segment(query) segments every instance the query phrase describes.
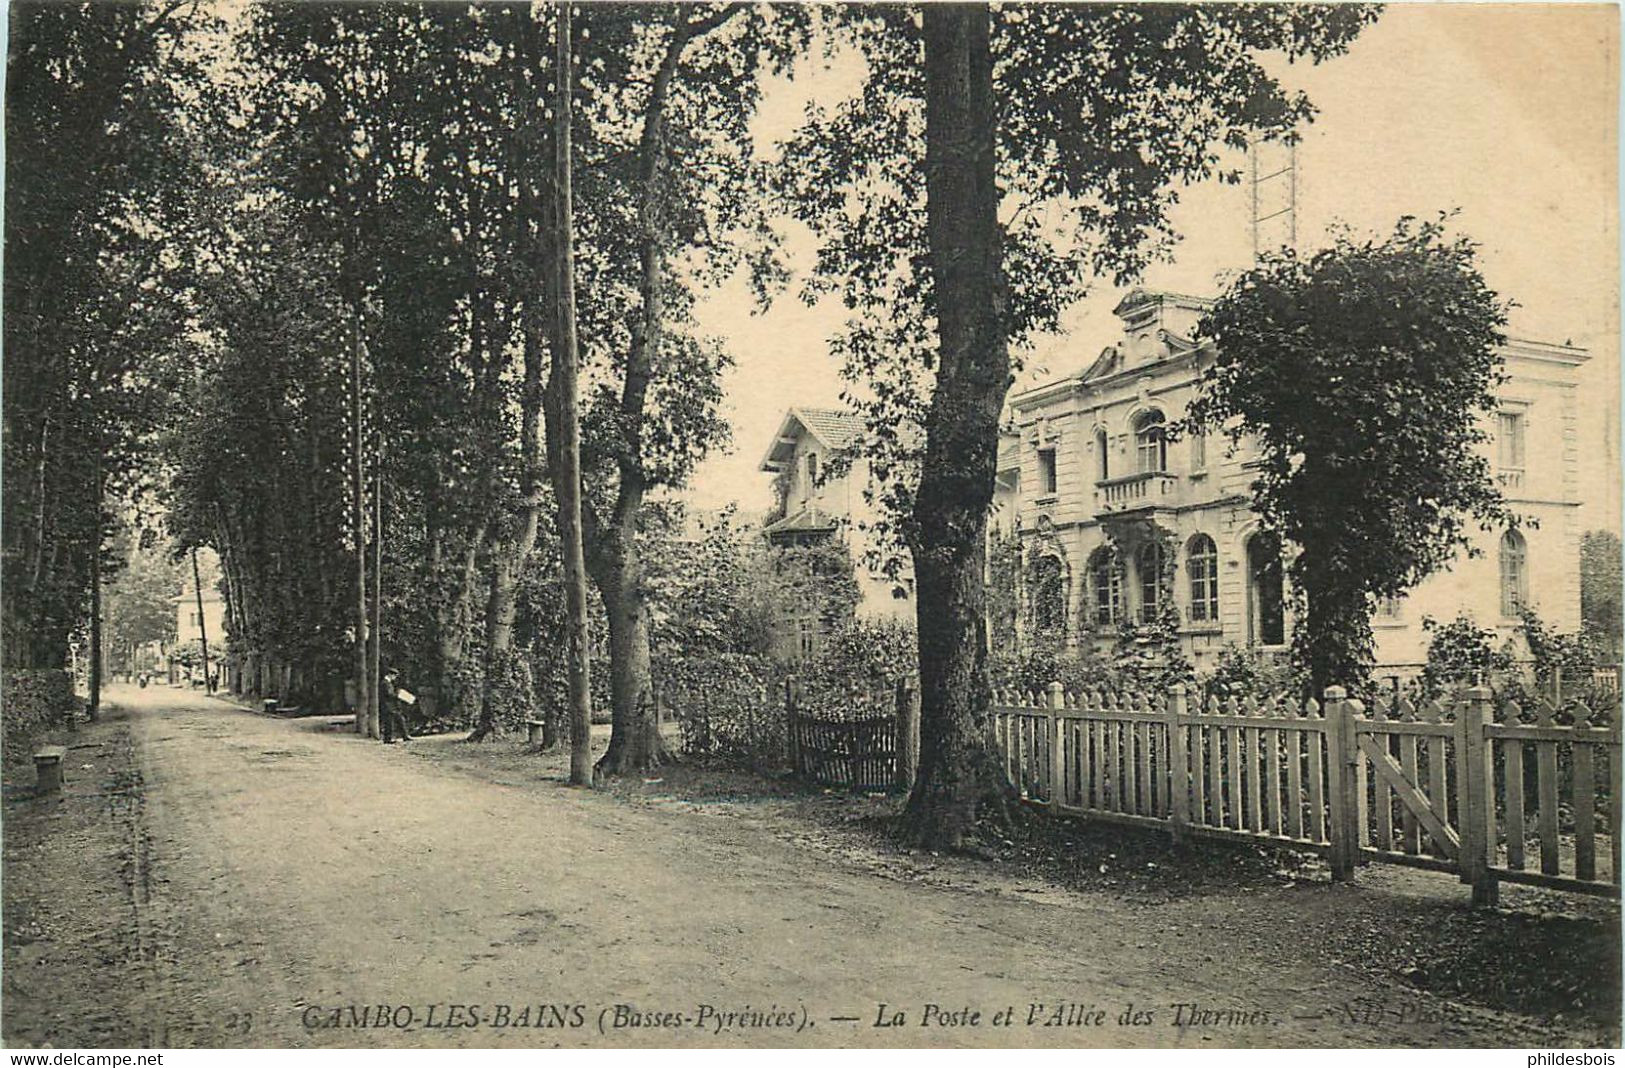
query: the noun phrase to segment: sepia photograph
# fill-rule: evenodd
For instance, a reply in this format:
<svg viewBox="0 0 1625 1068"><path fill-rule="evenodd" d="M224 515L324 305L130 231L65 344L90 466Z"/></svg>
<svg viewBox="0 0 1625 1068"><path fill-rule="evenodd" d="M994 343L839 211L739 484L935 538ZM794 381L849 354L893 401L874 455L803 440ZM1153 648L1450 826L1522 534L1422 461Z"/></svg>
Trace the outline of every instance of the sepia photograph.
<svg viewBox="0 0 1625 1068"><path fill-rule="evenodd" d="M159 1066L189 1050L468 1050L1027 1049L1529 1050L1528 1065L1609 1065L1621 1044L1622 560L1618 5L1581 3L829 3L374 0L12 0L6 5L0 399L1 1045L16 1052L11 1064Z"/></svg>

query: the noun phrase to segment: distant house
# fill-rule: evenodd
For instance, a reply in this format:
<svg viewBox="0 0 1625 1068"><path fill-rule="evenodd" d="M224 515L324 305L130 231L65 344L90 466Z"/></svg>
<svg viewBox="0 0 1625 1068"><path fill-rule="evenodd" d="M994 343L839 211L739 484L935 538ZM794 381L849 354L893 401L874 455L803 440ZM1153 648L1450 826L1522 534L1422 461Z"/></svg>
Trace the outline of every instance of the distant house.
<svg viewBox="0 0 1625 1068"><path fill-rule="evenodd" d="M196 590L189 585L185 592L175 598L176 622L176 637L173 649L182 648L200 640L206 634L209 645L211 669L218 671L217 664L222 661L225 648L225 604L218 590L205 588L202 592L202 611L200 615ZM179 681L186 675L187 669L175 661L172 656L169 667L171 681Z"/></svg>
<svg viewBox="0 0 1625 1068"><path fill-rule="evenodd" d="M872 527L880 515L865 493L879 490L867 460L855 452L863 432L863 420L850 412L825 408L793 407L788 410L761 463L760 470L777 475L778 505L765 522L762 534L777 547L815 544L830 539L842 540L852 552L861 599L856 612L860 618L914 620L914 577L907 563L895 581L867 566L866 553L877 545ZM1011 435L1001 444L999 477L995 490L995 511L989 527L1013 531L1019 476L1017 440ZM816 636L805 633L814 625L806 620L800 622L803 649L816 645Z"/></svg>
<svg viewBox="0 0 1625 1068"><path fill-rule="evenodd" d="M1212 349L1193 340L1193 327L1210 302L1194 297L1135 289L1115 309L1124 331L1083 370L1016 395L1009 405L1020 443L1018 516L1024 566L1025 625L1060 635L1072 649L1105 648L1116 638L1121 620L1153 617L1170 594L1179 612L1181 645L1198 669L1211 667L1221 647L1231 643L1269 650L1284 649L1292 631L1282 549L1261 533L1250 503L1255 453L1245 447L1229 456L1225 439L1196 436L1170 441L1163 428L1184 415ZM1399 601L1379 606L1373 621L1378 663L1402 670L1425 660L1424 615L1447 620L1462 612L1514 639L1523 605L1535 607L1547 622L1567 631L1579 627L1576 371L1588 355L1570 346L1518 340L1504 347L1508 380L1498 389L1499 407L1490 420L1493 472L1514 511L1538 520L1538 526L1479 535L1480 558L1461 557ZM1169 592L1156 579L1170 551L1176 581Z"/></svg>
<svg viewBox="0 0 1625 1068"><path fill-rule="evenodd" d="M183 644L200 640L206 632L209 642L224 643L224 602L218 591L204 590L202 594L202 612L200 616L196 591L189 590L176 598L177 628L176 644Z"/></svg>

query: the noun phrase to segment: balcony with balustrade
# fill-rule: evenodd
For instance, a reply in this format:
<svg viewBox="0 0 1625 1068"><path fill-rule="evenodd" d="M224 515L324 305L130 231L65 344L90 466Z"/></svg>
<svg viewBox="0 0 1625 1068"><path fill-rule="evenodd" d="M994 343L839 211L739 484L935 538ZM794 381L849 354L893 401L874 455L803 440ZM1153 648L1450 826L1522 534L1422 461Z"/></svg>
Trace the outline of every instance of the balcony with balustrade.
<svg viewBox="0 0 1625 1068"><path fill-rule="evenodd" d="M1098 481L1095 485L1096 518L1101 519L1174 508L1178 503L1180 480L1178 475L1164 471L1144 471Z"/></svg>

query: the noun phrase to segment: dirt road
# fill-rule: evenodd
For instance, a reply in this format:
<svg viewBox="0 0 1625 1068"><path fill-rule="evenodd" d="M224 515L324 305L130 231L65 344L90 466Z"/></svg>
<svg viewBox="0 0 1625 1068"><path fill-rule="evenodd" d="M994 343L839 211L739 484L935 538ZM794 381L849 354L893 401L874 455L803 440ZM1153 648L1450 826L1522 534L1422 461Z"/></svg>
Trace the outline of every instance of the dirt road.
<svg viewBox="0 0 1625 1068"><path fill-rule="evenodd" d="M60 798L35 799L9 785L6 810L4 1037L9 1045L405 1045L1535 1045L1554 1040L1526 1019L1443 1002L1231 931L1225 908L1200 901L1150 909L1087 894L1013 894L891 880L837 856L817 854L758 825L672 806L642 806L545 782L506 786L324 727L327 719L269 719L196 694L157 688L114 690L118 710L79 734ZM1347 894L1346 888L1304 887L1302 894Z"/></svg>

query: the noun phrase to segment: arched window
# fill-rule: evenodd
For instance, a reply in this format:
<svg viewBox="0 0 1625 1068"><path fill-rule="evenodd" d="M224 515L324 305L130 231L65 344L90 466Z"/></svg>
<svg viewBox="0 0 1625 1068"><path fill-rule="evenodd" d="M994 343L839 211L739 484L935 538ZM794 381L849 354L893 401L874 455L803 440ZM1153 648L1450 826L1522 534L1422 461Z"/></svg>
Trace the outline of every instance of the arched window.
<svg viewBox="0 0 1625 1068"><path fill-rule="evenodd" d="M1036 630L1041 633L1056 633L1062 631L1065 625L1065 582L1062 561L1054 556L1043 556L1034 561L1032 576L1033 619Z"/></svg>
<svg viewBox="0 0 1625 1068"><path fill-rule="evenodd" d="M1260 534L1252 537L1247 544L1248 576L1248 643L1273 646L1284 644L1284 593L1280 543L1274 536Z"/></svg>
<svg viewBox="0 0 1625 1068"><path fill-rule="evenodd" d="M818 454L809 452L806 457L806 464L807 486L809 493L813 492L817 489L818 467Z"/></svg>
<svg viewBox="0 0 1625 1068"><path fill-rule="evenodd" d="M1139 605L1140 621L1151 622L1157 618L1162 605L1162 591L1161 574L1165 555L1160 543L1154 541L1143 544L1137 552L1136 563L1140 592Z"/></svg>
<svg viewBox="0 0 1625 1068"><path fill-rule="evenodd" d="M1191 540L1187 549L1187 569L1190 585L1190 599L1189 616L1192 621L1207 622L1217 622L1219 618L1218 577L1218 557L1215 543L1212 538L1204 534L1198 534Z"/></svg>
<svg viewBox="0 0 1625 1068"><path fill-rule="evenodd" d="M1093 601L1093 620L1098 625L1110 625L1116 623L1120 615L1121 593L1116 559L1109 548L1101 547L1091 556L1089 565L1090 583Z"/></svg>
<svg viewBox="0 0 1625 1068"><path fill-rule="evenodd" d="M1140 416L1135 422L1135 435L1138 469L1139 473L1159 473L1167 470L1167 444L1164 418L1161 412L1153 410Z"/></svg>
<svg viewBox="0 0 1625 1068"><path fill-rule="evenodd" d="M1500 545L1500 566L1501 612L1504 617L1517 617L1528 603L1527 548L1525 540L1517 531L1508 529L1503 535Z"/></svg>
<svg viewBox="0 0 1625 1068"><path fill-rule="evenodd" d="M1095 433L1095 450L1097 455L1098 479L1103 482L1110 477L1110 468L1108 452L1108 440L1104 429L1097 429Z"/></svg>

